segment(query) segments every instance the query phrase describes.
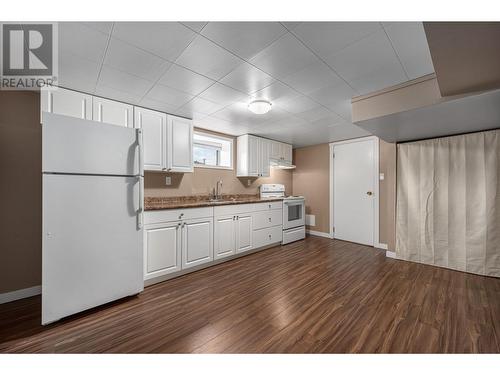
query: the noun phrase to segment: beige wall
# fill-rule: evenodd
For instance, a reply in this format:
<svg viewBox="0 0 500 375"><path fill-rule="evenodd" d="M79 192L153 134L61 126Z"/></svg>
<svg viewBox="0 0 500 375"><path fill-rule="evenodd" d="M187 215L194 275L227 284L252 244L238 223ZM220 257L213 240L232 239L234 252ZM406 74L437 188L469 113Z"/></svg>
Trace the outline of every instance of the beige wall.
<svg viewBox="0 0 500 375"><path fill-rule="evenodd" d="M150 172L145 172L145 196L150 197L165 197L195 195L207 195L215 186L217 181L222 179L223 183L223 188L222 192L226 194L255 194L259 193L259 185L266 183L280 183L284 184L288 195L292 193L292 174L291 170L280 170L271 168L270 177L266 178L240 178L236 177L236 167L232 170L214 169L195 167L193 173L172 173ZM166 187L165 182L165 176L170 176L172 180L172 185ZM233 164L235 165L236 157L236 140L233 136L234 140ZM208 133L219 134L199 129L196 130Z"/></svg>
<svg viewBox="0 0 500 375"><path fill-rule="evenodd" d="M322 144L301 148L295 149L293 155L293 160L296 168L293 172L293 195L301 195L305 197L306 207L306 214L311 215L315 215L315 226L307 226L311 230L328 233L329 231L329 144Z"/></svg>
<svg viewBox="0 0 500 375"><path fill-rule="evenodd" d="M41 130L39 119L39 94L32 92L0 91L0 196L2 213L0 217L0 293L40 285L41 281Z"/></svg>
<svg viewBox="0 0 500 375"><path fill-rule="evenodd" d="M329 217L329 144L322 144L294 150L294 163L297 167L293 174L293 194L306 196L306 214L315 215L315 225L307 229L328 233L330 228ZM380 207L379 216L379 241L388 245L389 250L394 250L395 235L396 163L396 145L380 141L379 150L379 165L380 173L384 173L386 179L380 182L379 189L380 198L379 203Z"/></svg>

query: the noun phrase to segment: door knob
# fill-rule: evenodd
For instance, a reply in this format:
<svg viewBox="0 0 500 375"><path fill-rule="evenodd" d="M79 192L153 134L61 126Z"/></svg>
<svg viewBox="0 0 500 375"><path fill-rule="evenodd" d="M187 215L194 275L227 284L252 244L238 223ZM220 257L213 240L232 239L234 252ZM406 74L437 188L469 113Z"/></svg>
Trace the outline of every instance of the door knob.
<svg viewBox="0 0 500 375"><path fill-rule="evenodd" d="M370 190L369 192L368 190L367 195L372 196L373 194Z"/></svg>

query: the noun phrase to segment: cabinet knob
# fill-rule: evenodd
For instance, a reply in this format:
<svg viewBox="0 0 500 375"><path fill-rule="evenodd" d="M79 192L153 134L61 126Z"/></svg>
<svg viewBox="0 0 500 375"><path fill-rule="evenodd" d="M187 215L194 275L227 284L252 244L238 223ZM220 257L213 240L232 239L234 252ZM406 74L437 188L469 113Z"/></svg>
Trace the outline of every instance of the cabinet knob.
<svg viewBox="0 0 500 375"><path fill-rule="evenodd" d="M269 239L273 238L272 237L272 236L273 235L269 234Z"/></svg>
<svg viewBox="0 0 500 375"><path fill-rule="evenodd" d="M272 220L271 217L268 218L269 222L273 221Z"/></svg>

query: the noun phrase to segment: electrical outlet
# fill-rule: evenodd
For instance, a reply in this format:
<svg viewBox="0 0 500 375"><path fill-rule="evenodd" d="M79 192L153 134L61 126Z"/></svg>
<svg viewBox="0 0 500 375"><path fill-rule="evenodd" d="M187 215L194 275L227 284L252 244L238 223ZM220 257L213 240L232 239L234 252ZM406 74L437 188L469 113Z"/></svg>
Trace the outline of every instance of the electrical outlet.
<svg viewBox="0 0 500 375"><path fill-rule="evenodd" d="M251 186L251 181L249 178L247 181L247 185L248 187Z"/></svg>
<svg viewBox="0 0 500 375"><path fill-rule="evenodd" d="M382 181L385 179L385 174L384 173L380 173L379 176L379 180Z"/></svg>
<svg viewBox="0 0 500 375"><path fill-rule="evenodd" d="M171 178L170 176L166 176L165 179L165 185L170 186L171 184Z"/></svg>

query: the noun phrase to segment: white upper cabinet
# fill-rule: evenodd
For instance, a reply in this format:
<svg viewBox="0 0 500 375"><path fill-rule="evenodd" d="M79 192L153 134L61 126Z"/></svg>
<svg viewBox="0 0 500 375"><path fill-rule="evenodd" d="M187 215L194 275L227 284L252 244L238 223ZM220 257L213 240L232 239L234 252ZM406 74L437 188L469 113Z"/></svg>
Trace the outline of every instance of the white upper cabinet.
<svg viewBox="0 0 500 375"><path fill-rule="evenodd" d="M193 125L191 120L169 115L168 117L167 132L167 166L166 170L169 172L193 172Z"/></svg>
<svg viewBox="0 0 500 375"><path fill-rule="evenodd" d="M41 108L42 112L48 112L68 116L90 120L92 119L92 96L87 94L61 88L54 88L52 89L42 89L40 94L41 96Z"/></svg>
<svg viewBox="0 0 500 375"><path fill-rule="evenodd" d="M111 100L97 97L93 97L93 104L92 119L95 121L126 127L133 127L133 106L131 105Z"/></svg>
<svg viewBox="0 0 500 375"><path fill-rule="evenodd" d="M164 113L138 107L134 107L134 123L135 127L143 129L144 159L144 169L151 171L180 172L193 172L193 126L191 120L186 119L164 114Z"/></svg>
<svg viewBox="0 0 500 375"><path fill-rule="evenodd" d="M142 128L143 134L144 169L151 171L163 171L166 167L166 149L167 115L163 113L138 107L134 107L134 124L136 128Z"/></svg>
<svg viewBox="0 0 500 375"><path fill-rule="evenodd" d="M282 143L282 156L284 161L290 164L292 164L292 145L284 143Z"/></svg>
<svg viewBox="0 0 500 375"><path fill-rule="evenodd" d="M251 135L245 135L237 137L237 177L267 177L271 174L269 170L270 164L271 141L269 140Z"/></svg>
<svg viewBox="0 0 500 375"><path fill-rule="evenodd" d="M259 177L270 177L270 157L271 145L271 141L263 138L258 138L259 146Z"/></svg>
<svg viewBox="0 0 500 375"><path fill-rule="evenodd" d="M271 153L270 158L276 161L286 162L284 163L292 164L292 145L276 141L271 141L272 145L271 146Z"/></svg>

